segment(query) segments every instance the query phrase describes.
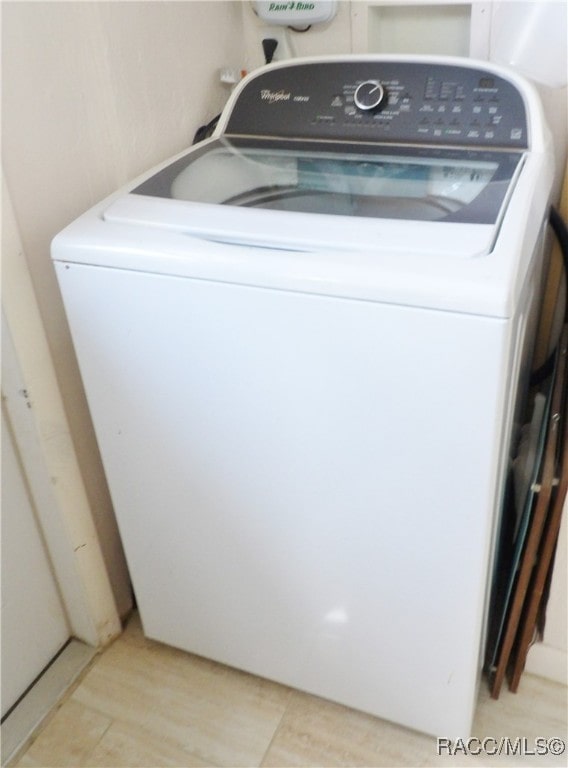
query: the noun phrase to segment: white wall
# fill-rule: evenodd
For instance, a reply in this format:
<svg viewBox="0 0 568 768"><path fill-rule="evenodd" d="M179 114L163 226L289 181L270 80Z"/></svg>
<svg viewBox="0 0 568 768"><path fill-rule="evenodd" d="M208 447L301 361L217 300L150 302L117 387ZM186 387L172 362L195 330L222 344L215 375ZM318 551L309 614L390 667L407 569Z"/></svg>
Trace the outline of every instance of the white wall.
<svg viewBox="0 0 568 768"><path fill-rule="evenodd" d="M91 504L120 611L128 610L130 596L125 565L59 294L49 256L49 245L53 236L78 214L143 170L190 144L196 127L215 114L224 103L227 93L216 77L221 66L242 67L241 4L218 2L2 2L2 97L3 168L23 244L22 258L27 258Z"/></svg>

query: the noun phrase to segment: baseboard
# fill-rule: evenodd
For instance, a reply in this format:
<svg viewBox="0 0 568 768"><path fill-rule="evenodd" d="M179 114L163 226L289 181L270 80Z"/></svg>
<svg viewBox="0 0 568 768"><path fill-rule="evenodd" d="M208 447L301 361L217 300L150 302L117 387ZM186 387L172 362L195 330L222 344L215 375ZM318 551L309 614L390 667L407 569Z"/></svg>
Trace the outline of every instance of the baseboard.
<svg viewBox="0 0 568 768"><path fill-rule="evenodd" d="M1 726L1 762L4 767L14 760L36 730L96 654L97 650L76 640L72 640L27 693L21 701L6 718Z"/></svg>

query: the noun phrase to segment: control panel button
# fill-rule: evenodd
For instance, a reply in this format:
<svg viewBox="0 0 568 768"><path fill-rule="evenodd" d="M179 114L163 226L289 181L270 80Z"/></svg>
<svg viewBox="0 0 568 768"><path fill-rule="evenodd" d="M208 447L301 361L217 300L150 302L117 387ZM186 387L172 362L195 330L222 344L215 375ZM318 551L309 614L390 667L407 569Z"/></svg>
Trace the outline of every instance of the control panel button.
<svg viewBox="0 0 568 768"><path fill-rule="evenodd" d="M358 85L354 94L354 100L355 104L360 110L367 111L371 111L376 109L385 101L386 91L379 81L369 80Z"/></svg>

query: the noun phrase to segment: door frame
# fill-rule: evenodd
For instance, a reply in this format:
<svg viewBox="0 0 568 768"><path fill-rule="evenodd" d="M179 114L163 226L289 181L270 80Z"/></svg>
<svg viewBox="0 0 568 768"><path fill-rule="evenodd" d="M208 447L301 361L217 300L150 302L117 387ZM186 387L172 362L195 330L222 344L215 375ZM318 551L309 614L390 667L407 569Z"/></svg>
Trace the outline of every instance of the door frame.
<svg viewBox="0 0 568 768"><path fill-rule="evenodd" d="M121 623L73 443L48 344L8 192L3 178L3 212L2 257L3 265L2 298L3 373L2 396L43 535L69 620L72 636L94 647L104 646L121 633Z"/></svg>

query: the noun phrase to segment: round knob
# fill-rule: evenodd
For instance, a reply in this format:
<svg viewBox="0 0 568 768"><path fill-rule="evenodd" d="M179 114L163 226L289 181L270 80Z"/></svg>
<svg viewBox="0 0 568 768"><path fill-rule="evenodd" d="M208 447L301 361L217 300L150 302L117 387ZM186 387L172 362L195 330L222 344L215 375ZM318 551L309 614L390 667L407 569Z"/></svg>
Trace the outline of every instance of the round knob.
<svg viewBox="0 0 568 768"><path fill-rule="evenodd" d="M362 82L357 87L354 94L354 104L360 109L366 111L370 111L379 107L385 98L386 93L384 88L378 81L372 80Z"/></svg>

